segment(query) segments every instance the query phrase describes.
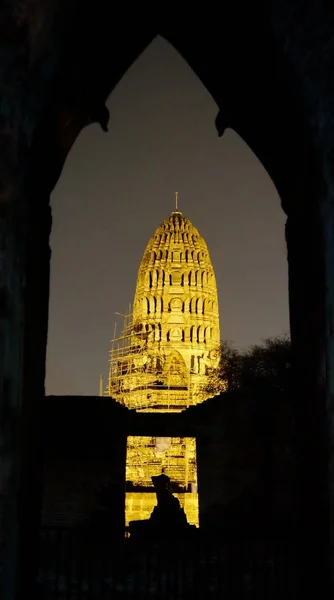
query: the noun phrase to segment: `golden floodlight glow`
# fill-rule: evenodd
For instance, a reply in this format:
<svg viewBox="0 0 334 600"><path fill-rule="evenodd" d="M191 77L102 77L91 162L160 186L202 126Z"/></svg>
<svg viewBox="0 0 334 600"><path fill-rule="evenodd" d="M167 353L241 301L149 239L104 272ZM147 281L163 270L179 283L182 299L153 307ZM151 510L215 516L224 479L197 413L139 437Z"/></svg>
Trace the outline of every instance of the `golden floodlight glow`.
<svg viewBox="0 0 334 600"><path fill-rule="evenodd" d="M221 388L217 379L216 390L212 386L220 359L219 345L220 341L218 298L215 275L206 243L192 223L178 209L176 193L176 209L157 229L147 245L139 269L132 313L125 315L122 333L118 337L115 330L110 357L109 379L106 393L129 408L139 411L179 412L208 398L208 384L211 383L211 396ZM198 525L198 509L196 447L195 438L158 438L128 437L127 446L126 475L127 488L126 499L126 525L132 520L149 518L156 501L151 479L152 475L158 475L164 470L171 480L172 488L186 512L189 523Z"/></svg>

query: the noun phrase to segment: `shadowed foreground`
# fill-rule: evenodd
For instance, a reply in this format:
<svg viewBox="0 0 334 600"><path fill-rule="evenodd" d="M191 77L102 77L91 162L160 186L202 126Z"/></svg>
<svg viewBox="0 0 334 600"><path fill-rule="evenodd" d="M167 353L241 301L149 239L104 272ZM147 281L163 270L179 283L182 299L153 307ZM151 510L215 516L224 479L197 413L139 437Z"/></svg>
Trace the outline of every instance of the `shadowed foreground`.
<svg viewBox="0 0 334 600"><path fill-rule="evenodd" d="M296 598L296 578L297 556L295 545L287 540L222 540L213 534L206 536L197 531L196 539L158 543L125 539L122 550L116 551L107 544L93 543L72 531L63 529L43 529L41 535L41 559L38 579L43 600L70 598L74 600L93 598L104 600L115 598L200 598L232 598L264 600Z"/></svg>

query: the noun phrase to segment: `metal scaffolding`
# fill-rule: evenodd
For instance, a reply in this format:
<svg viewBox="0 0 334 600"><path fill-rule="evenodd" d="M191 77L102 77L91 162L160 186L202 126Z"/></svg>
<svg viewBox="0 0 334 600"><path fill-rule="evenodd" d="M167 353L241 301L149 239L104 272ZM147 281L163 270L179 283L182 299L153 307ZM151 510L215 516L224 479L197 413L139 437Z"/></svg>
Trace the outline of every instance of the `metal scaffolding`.
<svg viewBox="0 0 334 600"><path fill-rule="evenodd" d="M190 375L184 372L180 363L176 360L169 362L167 367L167 358L160 344L161 333L158 327L146 324L136 323L133 318L133 314L130 312L126 314L116 313L124 319L123 328L121 334L117 336L117 322L115 326L110 353L108 382L105 395L112 397L129 408L144 411L179 411L190 405Z"/></svg>

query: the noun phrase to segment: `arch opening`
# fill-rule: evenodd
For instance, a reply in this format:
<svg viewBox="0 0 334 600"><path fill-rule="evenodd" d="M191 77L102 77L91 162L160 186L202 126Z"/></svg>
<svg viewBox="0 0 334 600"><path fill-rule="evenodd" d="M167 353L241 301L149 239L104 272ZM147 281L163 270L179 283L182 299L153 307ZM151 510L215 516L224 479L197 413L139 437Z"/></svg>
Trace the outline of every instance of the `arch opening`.
<svg viewBox="0 0 334 600"><path fill-rule="evenodd" d="M157 39L125 75L109 99L108 106L116 121L109 137L101 138L97 125L93 125L83 131L69 156L61 179L53 195L54 227L52 238L52 276L47 385L48 393L93 394L97 386L95 378L109 351L107 331L112 313L128 303L136 276L137 258L141 255L143 242L153 231L169 201L173 210L173 190L182 182L183 188L179 196L184 211L190 214L208 240L217 274L224 338L235 339L240 347L277 333L277 327L286 329L288 321L287 276L285 263L284 218L274 186L254 155L235 132L228 130L222 140L218 139L213 125L217 107L184 61L162 40ZM193 314L205 314L205 305L198 297L198 291L207 278L202 270L197 237L188 240L197 248L186 252L183 280L166 274L164 280L155 268L157 260L175 262L175 257L154 252L148 276L149 289L167 285L191 288L191 302L182 306ZM172 71L177 68L177 83L184 81L184 72L191 90L187 97L169 82L175 75L167 76L164 87L158 79L153 100L151 84L143 93L136 108L123 100L132 97L131 89L140 90L139 81L157 74L155 43L161 44L164 57L174 52ZM213 338L198 326L187 330L175 328L174 342L184 341L188 335L193 344ZM145 302L146 315L153 318L160 308L158 296L147 296ZM161 331L158 327L154 339L173 339L172 331ZM198 373L201 367L196 356L191 369ZM99 179L108 182L97 193L96 183ZM208 313L217 311L215 304L208 302ZM161 190L161 181L167 181L170 189ZM152 65L148 70L145 56L148 52ZM137 148L132 139L139 139L144 142ZM195 125L203 111L206 119ZM107 164L100 161L104 154L108 155ZM157 248L164 236L156 236ZM100 158L91 150L100 148ZM68 340L68 331L73 331L73 339ZM286 293L278 293L283 283ZM136 77L132 72L139 68L140 74ZM63 348L70 348L70 355L63 352ZM268 282L274 273L274 284ZM161 313L165 307L161 298Z"/></svg>

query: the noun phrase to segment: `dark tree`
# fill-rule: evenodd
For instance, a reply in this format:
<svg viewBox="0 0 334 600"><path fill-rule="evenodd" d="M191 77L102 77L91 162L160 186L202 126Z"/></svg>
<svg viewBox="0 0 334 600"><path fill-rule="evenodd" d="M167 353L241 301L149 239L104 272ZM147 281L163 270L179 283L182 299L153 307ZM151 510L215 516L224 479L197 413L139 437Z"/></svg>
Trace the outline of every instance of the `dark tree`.
<svg viewBox="0 0 334 600"><path fill-rule="evenodd" d="M221 346L220 378L226 381L227 391L236 390L246 393L253 397L265 394L267 398L275 396L286 396L288 392L291 363L291 344L288 335L265 339L262 345L254 345L244 351L239 351L233 348L233 345L227 342L223 342Z"/></svg>

